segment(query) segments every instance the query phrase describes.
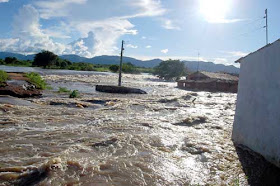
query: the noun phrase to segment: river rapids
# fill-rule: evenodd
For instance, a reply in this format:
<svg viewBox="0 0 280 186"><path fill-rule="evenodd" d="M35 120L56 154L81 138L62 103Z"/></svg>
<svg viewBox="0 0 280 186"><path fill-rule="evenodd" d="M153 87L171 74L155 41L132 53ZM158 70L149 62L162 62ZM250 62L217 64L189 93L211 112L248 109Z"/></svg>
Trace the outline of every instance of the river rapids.
<svg viewBox="0 0 280 186"><path fill-rule="evenodd" d="M149 93L145 95L128 95L110 94L95 92L95 85L99 84L108 85L115 85L117 81L117 74L50 74L42 76L55 90L46 90L41 98L23 99L7 98L0 98L0 185L122 185L232 185L236 183L245 183L246 179L233 144L231 140L231 134L235 110L236 94L226 93L193 92L176 88L176 83L160 81L152 75L132 75L124 74L123 79L123 85L143 89ZM80 98L72 99L66 94L60 94L56 92L59 87L66 87L73 90L77 89L82 93Z"/></svg>

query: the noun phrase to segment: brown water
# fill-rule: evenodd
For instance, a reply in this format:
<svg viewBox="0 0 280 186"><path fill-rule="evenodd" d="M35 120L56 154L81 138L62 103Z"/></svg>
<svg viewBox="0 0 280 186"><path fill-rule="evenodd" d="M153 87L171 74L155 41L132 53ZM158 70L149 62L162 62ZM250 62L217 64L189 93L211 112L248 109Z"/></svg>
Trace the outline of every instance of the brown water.
<svg viewBox="0 0 280 186"><path fill-rule="evenodd" d="M141 88L147 91L148 95L124 95L99 93L94 91L94 85L99 84L115 84L117 80L117 74L101 75L97 74L81 75L69 74L71 75L48 75L44 77L53 87L66 86L72 89L79 89L82 93L82 97L78 99L69 99L66 94L58 94L53 91L46 91L41 99L26 99L33 104L26 106L0 104L0 154L0 185L125 185L211 185L246 184L246 180L233 145L231 141L231 133L235 108L236 94L194 92L177 89L176 83L158 82L155 77L148 75L124 75L124 85Z"/></svg>

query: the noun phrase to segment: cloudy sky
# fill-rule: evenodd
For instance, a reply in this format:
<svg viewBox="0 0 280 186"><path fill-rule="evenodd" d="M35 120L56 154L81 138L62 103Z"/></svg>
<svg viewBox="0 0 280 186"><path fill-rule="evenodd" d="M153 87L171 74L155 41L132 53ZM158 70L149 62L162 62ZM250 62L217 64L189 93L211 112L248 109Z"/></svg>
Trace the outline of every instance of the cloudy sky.
<svg viewBox="0 0 280 186"><path fill-rule="evenodd" d="M280 38L280 0L274 0L160 0L32 0L0 0L0 51L5 51L26 54L35 53L43 49L49 50L59 54L76 54L81 56L90 57L101 55L119 55L121 40L126 40L125 55L142 59L160 58L165 59L170 58L190 60L197 60L199 51L201 60L233 65L235 60L265 45L265 25L264 12L265 8L269 8L269 34L270 42Z"/></svg>

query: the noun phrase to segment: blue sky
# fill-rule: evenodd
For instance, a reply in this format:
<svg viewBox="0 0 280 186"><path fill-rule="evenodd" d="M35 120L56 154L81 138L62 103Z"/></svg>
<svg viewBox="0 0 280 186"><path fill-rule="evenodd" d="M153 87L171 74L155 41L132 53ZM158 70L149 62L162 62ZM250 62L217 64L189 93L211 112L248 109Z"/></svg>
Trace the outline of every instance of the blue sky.
<svg viewBox="0 0 280 186"><path fill-rule="evenodd" d="M6 51L27 54L35 53L43 49L52 51L58 54L76 54L81 56L90 57L101 55L119 55L121 39L126 40L125 55L142 59L148 59L157 58L166 59L170 58L174 59L197 60L198 50L200 54L200 60L221 63L228 65L234 64L235 60L265 45L265 27L264 10L268 7L269 15L269 41L272 42L280 38L280 14L279 10L280 0L160 0L43 0L0 0L0 51Z"/></svg>

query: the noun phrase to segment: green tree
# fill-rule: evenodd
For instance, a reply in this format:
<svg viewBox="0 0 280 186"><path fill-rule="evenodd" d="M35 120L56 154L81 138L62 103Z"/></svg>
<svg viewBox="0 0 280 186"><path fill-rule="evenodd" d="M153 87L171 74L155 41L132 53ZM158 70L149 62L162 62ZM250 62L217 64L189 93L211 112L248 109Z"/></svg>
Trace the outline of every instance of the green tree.
<svg viewBox="0 0 280 186"><path fill-rule="evenodd" d="M173 60L169 59L169 60L161 62L155 69L153 74L158 76L160 79L171 80L176 80L180 78L182 76L186 75L187 70L184 63L178 60Z"/></svg>
<svg viewBox="0 0 280 186"><path fill-rule="evenodd" d="M43 51L35 55L33 63L34 66L41 66L45 68L48 66L55 65L56 65L56 64L58 60L58 56L53 53L49 51Z"/></svg>
<svg viewBox="0 0 280 186"><path fill-rule="evenodd" d="M137 69L138 68L131 63L129 61L128 63L124 63L122 67L122 71L125 73L138 74L141 72Z"/></svg>
<svg viewBox="0 0 280 186"><path fill-rule="evenodd" d="M5 65L5 64L4 60L0 59L0 65Z"/></svg>
<svg viewBox="0 0 280 186"><path fill-rule="evenodd" d="M5 61L6 64L13 64L17 63L18 59L17 61L17 58L13 57L6 57L4 61Z"/></svg>
<svg viewBox="0 0 280 186"><path fill-rule="evenodd" d="M118 72L119 68L119 65L111 65L109 68L110 71L115 73Z"/></svg>

